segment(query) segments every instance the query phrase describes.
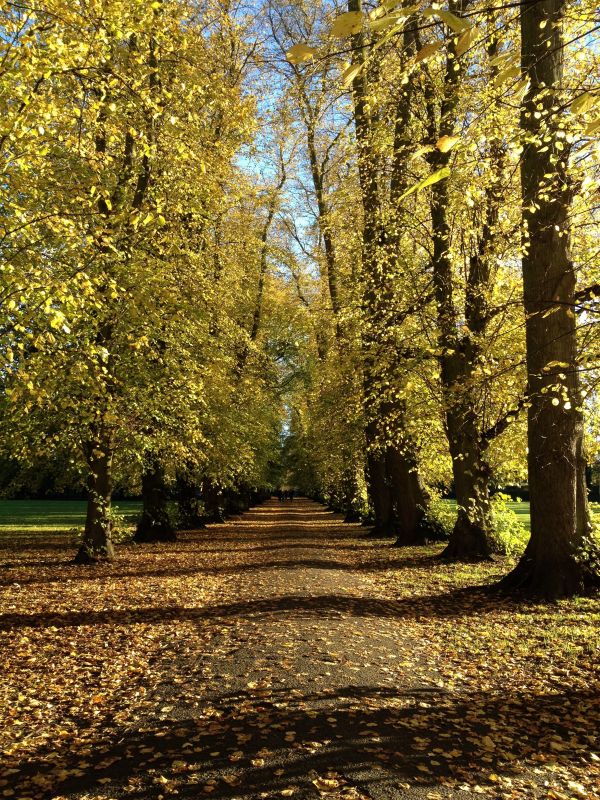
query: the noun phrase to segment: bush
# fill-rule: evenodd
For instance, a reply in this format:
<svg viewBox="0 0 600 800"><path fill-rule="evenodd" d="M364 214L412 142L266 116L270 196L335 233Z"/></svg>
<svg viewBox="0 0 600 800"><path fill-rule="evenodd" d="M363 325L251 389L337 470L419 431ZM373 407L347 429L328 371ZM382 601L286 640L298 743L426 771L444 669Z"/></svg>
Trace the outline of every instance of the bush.
<svg viewBox="0 0 600 800"><path fill-rule="evenodd" d="M499 492L492 496L491 501L493 524L493 530L492 539L494 552L506 555L513 555L524 550L529 536L528 532L521 522L518 515L506 504L513 500L509 495Z"/></svg>

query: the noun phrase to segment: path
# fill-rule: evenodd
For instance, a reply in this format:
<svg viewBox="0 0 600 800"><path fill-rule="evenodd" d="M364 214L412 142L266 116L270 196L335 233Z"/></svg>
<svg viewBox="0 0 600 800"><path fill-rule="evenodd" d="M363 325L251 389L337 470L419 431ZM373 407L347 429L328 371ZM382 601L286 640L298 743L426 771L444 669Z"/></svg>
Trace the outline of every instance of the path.
<svg viewBox="0 0 600 800"><path fill-rule="evenodd" d="M421 643L406 640L401 620L390 613L389 603L372 600L373 583L340 556L348 547L348 527L316 503L300 499L293 503L269 503L249 513L235 525L235 537L243 537L247 561L237 568L238 603L221 611L231 625L215 646L215 651L191 665L191 671L208 681L204 695L213 724L208 727L215 756L203 769L203 786L210 787L214 779L215 797L256 798L265 792L300 798L317 797L336 788L345 797L394 798L404 796L425 761L421 753L410 749L413 728L402 724L411 709L427 707L441 692L430 669L428 679L415 677L415 671L428 672ZM187 708L174 706L170 716L185 721ZM168 691L157 702L169 702ZM408 652L410 662L401 663ZM394 768L385 764L392 757Z"/></svg>

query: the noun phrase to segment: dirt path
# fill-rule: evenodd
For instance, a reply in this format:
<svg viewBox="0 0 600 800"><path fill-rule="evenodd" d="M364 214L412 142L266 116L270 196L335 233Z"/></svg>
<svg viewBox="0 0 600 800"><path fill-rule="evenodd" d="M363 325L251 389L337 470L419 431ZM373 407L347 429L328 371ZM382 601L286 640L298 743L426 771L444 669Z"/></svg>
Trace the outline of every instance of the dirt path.
<svg viewBox="0 0 600 800"><path fill-rule="evenodd" d="M0 730L4 758L0 773L0 796L37 799L98 800L214 797L220 800L253 800L282 797L360 800L462 798L475 794L501 800L516 798L595 799L599 776L595 723L600 713L593 658L583 650L570 670L540 661L535 627L522 627L529 610L459 589L460 572L431 561L431 551L399 551L361 538L364 532L306 499L288 503L271 501L230 522L183 535L176 544L121 548L117 562L93 569L71 566L56 548L12 554L0 581L0 650L5 646L5 681L1 688L7 716ZM579 606L560 608L560 624L587 624Z"/></svg>
<svg viewBox="0 0 600 800"><path fill-rule="evenodd" d="M418 769L427 762L410 747L412 725L403 726L403 719L416 708L427 708L442 693L421 642L408 639L390 604L372 598L373 582L342 559L342 547L348 547L348 527L315 503L299 499L293 503L269 503L246 515L236 525L236 536L243 536L248 561L238 567L236 582L238 602L213 610L216 619L228 620L227 630L213 643L214 651L190 664L190 671L199 676L207 705L208 733L215 756L202 768L204 787L217 797L253 798L273 794L301 798L316 797L335 789L347 797L391 798L404 796L417 775L423 789L428 783ZM185 721L189 710L175 701L170 711L173 719ZM168 689L157 702L169 704Z"/></svg>

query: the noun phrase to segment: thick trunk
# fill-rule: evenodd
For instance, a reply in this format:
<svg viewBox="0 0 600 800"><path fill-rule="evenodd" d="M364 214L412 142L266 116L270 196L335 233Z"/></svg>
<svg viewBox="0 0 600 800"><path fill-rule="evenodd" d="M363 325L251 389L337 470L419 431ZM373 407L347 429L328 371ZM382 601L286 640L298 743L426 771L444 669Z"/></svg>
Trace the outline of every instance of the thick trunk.
<svg viewBox="0 0 600 800"><path fill-rule="evenodd" d="M167 504L168 498L165 486L165 479L164 470L159 461L155 461L152 465L142 476L142 497L143 505L141 518L138 523L134 540L139 543L162 541L174 541L177 537L169 516Z"/></svg>
<svg viewBox="0 0 600 800"><path fill-rule="evenodd" d="M197 484L185 474L180 474L177 479L177 528L184 530L195 530L204 527L205 522L200 510L199 493Z"/></svg>
<svg viewBox="0 0 600 800"><path fill-rule="evenodd" d="M484 459L476 412L465 403L469 398L462 398L458 404L450 406L446 416L447 428L457 506L457 520L451 533L450 540L441 557L449 560L476 560L490 558L492 551L491 533L492 523L489 488L489 469Z"/></svg>
<svg viewBox="0 0 600 800"><path fill-rule="evenodd" d="M407 448L388 447L386 454L386 465L396 533L397 533L396 546L410 546L423 545L430 541L443 538L443 531L440 526L428 517L429 498L420 476L416 457L407 442Z"/></svg>
<svg viewBox="0 0 600 800"><path fill-rule="evenodd" d="M385 452L372 448L368 453L367 460L367 488L374 515L374 526L368 535L375 537L393 536L395 532L395 526L393 516L392 500L388 483ZM375 423L370 423L367 427L367 445L373 447L375 439L374 433Z"/></svg>
<svg viewBox="0 0 600 800"><path fill-rule="evenodd" d="M86 445L86 458L89 470L88 481L88 495L86 521L82 544L75 558L75 563L85 564L96 563L101 560L112 560L114 556L114 546L112 540L112 527L110 515L112 491L112 443L109 435L100 435Z"/></svg>
<svg viewBox="0 0 600 800"><path fill-rule="evenodd" d="M529 405L528 416L528 462L531 517L531 539L517 567L500 585L550 599L576 594L600 583L597 551L587 535L585 489L582 484L583 458L577 357L576 320L574 313L576 276L569 250L569 214L570 192L565 145L560 130L561 118L555 108L560 105L559 93L563 77L563 53L562 30L566 5L564 0L542 0L521 9L521 54L523 75L531 80L522 111L521 124L527 135L521 162L523 213L525 231L523 265Z"/></svg>
<svg viewBox="0 0 600 800"><path fill-rule="evenodd" d="M209 477L202 480L201 495L204 508L204 518L206 523L219 523L225 521L224 504L224 498L222 490Z"/></svg>

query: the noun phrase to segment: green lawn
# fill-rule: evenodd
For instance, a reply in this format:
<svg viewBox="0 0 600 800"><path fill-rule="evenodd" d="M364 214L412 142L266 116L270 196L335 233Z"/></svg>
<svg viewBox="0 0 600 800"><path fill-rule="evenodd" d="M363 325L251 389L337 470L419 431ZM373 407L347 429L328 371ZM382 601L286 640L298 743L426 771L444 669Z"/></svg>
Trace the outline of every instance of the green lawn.
<svg viewBox="0 0 600 800"><path fill-rule="evenodd" d="M9 535L26 535L26 537L64 534L85 524L86 501L40 500L0 500L0 536L5 538ZM114 502L114 507L117 512L124 515L127 523L133 524L141 509L141 501L135 500L120 501Z"/></svg>
<svg viewBox="0 0 600 800"><path fill-rule="evenodd" d="M530 529L530 521L529 502L510 502L506 504L511 510L519 516L520 523L528 530ZM599 525L600 523L600 503L592 503L590 506L592 513Z"/></svg>

